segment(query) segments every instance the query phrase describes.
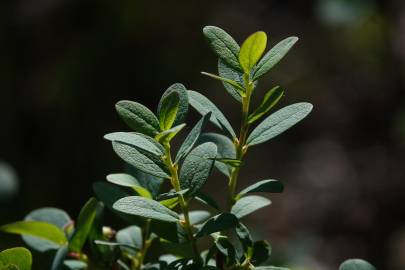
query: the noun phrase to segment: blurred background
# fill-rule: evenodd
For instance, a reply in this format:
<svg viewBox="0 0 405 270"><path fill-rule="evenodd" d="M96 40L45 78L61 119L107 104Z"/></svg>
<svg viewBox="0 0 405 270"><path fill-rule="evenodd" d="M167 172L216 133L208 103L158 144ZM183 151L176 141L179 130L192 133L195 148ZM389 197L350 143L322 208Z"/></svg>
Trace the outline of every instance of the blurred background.
<svg viewBox="0 0 405 270"><path fill-rule="evenodd" d="M246 186L251 182L267 178L281 179L285 185L285 193L272 197L273 205L245 219L255 230L255 235L268 239L273 247L274 261L296 269L337 269L340 262L349 257L361 257L370 261L380 269L404 270L405 264L405 1L337 0L279 1L261 0L239 1L153 1L123 0L119 1L7 0L0 3L0 224L22 219L32 209L47 206L63 208L76 218L82 204L92 195L92 182L103 180L106 174L120 171L123 165L102 136L109 131L128 130L114 111L114 103L121 99L136 100L155 110L161 94L171 83L181 82L191 89L200 91L220 106L237 129L239 121L239 107L218 82L200 75L200 71L216 72L216 59L203 38L201 30L204 25L217 25L229 32L240 43L253 31L262 30L269 34L269 47L288 36L297 35L301 40L281 63L260 83L256 95L256 103L273 85L281 85L287 92L279 106L306 100L316 106L310 117L283 135L250 151L242 171L240 187ZM227 181L219 174L215 174L206 187L220 201ZM18 237L1 234L0 249L22 244ZM188 118L191 127L199 116L193 111ZM45 269L37 264L35 269Z"/></svg>

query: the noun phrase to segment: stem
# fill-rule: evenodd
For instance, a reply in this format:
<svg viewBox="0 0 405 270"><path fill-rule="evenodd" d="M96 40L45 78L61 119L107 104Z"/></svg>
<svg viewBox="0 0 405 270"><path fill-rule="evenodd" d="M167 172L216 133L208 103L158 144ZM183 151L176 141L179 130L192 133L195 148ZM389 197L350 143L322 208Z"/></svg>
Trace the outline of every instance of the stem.
<svg viewBox="0 0 405 270"><path fill-rule="evenodd" d="M142 266L148 250L153 240L149 239L150 235L150 227L151 221L149 218L145 223L144 227L142 229L142 242L142 247L139 253L139 255L136 266L135 267L136 270L140 270Z"/></svg>
<svg viewBox="0 0 405 270"><path fill-rule="evenodd" d="M200 257L198 248L193 234L192 227L190 220L189 213L188 201L185 200L183 194L178 194L179 203L184 216L184 221L181 222L186 231L187 235L192 247L193 254L198 263L201 261L201 257ZM165 151L165 162L168 167L171 174L171 183L176 192L178 192L181 190L180 183L178 175L178 165L173 163L171 156L170 147L170 143L164 143Z"/></svg>

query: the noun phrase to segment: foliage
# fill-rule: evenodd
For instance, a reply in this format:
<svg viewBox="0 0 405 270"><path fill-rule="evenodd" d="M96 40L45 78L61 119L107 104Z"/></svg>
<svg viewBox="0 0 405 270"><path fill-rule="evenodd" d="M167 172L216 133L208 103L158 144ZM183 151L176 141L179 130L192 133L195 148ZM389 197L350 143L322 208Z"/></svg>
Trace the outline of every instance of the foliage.
<svg viewBox="0 0 405 270"><path fill-rule="evenodd" d="M270 113L285 93L279 86L272 87L262 98L261 104L255 109L251 110L251 98L256 93L257 81L274 67L281 60L297 41L296 37L286 38L266 53L267 35L261 31L251 35L240 45L227 33L218 27L206 26L203 31L209 45L218 58L218 75L205 72L203 74L220 81L226 91L241 104L241 125L238 134L218 107L202 94L188 89L180 83L173 84L164 92L158 106L156 114L136 101L119 101L116 105L116 111L131 130L106 134L104 138L111 142L113 150L128 166L128 171L108 174L106 178L108 182L94 184L95 198L91 198L82 208L75 224L61 209L43 208L30 213L25 220L0 227L3 232L21 234L29 247L40 252L54 250L54 256L50 269L88 269L92 268L133 270L144 269L287 269L282 267L271 266L271 248L268 242L253 238L243 222L244 217L272 204L267 195L283 192L284 186L280 181L273 179L262 180L237 192L239 174L248 150L253 146L267 142L284 132L305 118L312 111L312 104L304 102L293 104ZM202 191L215 167L228 178L227 205L222 207L212 198ZM24 249L0 253L0 269L30 269L31 258ZM172 142L184 128L189 105L203 116L189 132L176 153L172 148ZM128 227L116 231L103 225L104 211L111 211L128 223ZM343 263L340 270L375 269L362 260L350 260ZM163 254L156 260L151 260L147 255L152 243L159 245ZM210 207L211 211L190 210L191 201L198 201ZM208 122L217 127L219 133L203 133ZM202 251L199 243L204 237L212 244L208 249ZM27 264L13 264L17 255Z"/></svg>

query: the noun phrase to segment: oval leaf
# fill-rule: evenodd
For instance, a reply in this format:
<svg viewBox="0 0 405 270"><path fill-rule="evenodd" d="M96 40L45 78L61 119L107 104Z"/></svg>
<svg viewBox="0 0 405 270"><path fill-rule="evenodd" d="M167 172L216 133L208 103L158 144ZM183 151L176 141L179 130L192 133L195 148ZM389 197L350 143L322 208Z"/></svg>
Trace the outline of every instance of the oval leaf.
<svg viewBox="0 0 405 270"><path fill-rule="evenodd" d="M376 268L368 262L361 259L349 259L345 261L340 265L339 270L376 270Z"/></svg>
<svg viewBox="0 0 405 270"><path fill-rule="evenodd" d="M128 227L118 231L116 237L116 239L119 244L127 245L128 246L132 246L138 249L138 250L142 248L142 230L137 226L130 226ZM126 247L121 248L131 254L135 254L134 250L130 248Z"/></svg>
<svg viewBox="0 0 405 270"><path fill-rule="evenodd" d="M249 115L248 119L248 123L250 124L254 122L267 113L270 109L276 105L281 98L283 96L284 92L278 85L267 92L264 97L261 104L259 106L253 113Z"/></svg>
<svg viewBox="0 0 405 270"><path fill-rule="evenodd" d="M135 196L126 197L121 199L114 203L113 208L116 210L124 213L141 217L170 222L175 222L179 220L178 214L160 204L159 202L149 199L141 197Z"/></svg>
<svg viewBox="0 0 405 270"><path fill-rule="evenodd" d="M172 85L163 93L163 94L159 103L158 108L158 115L161 115L162 111L166 109L163 109L163 103L169 101L165 101L168 97L174 93L176 93L179 99L176 112L175 114L175 118L171 126L170 127L174 125L179 125L185 122L188 110L188 98L187 91L184 85L180 83L176 83Z"/></svg>
<svg viewBox="0 0 405 270"><path fill-rule="evenodd" d="M237 218L241 218L258 210L262 208L271 204L271 201L264 197L252 195L253 196L247 196L240 199L234 204L231 210L231 213L235 215Z"/></svg>
<svg viewBox="0 0 405 270"><path fill-rule="evenodd" d="M255 81L261 77L277 64L287 53L293 46L298 40L298 38L296 37L288 37L277 44L270 50L269 50L259 62L256 67L253 73L253 81Z"/></svg>
<svg viewBox="0 0 405 270"><path fill-rule="evenodd" d="M218 72L219 76L223 77L236 82L240 85L244 85L243 78L242 79L243 74L242 73L238 71L233 69L225 64L223 60L219 59L218 62ZM230 84L225 82L221 82L226 90L231 96L237 100L237 101L242 102L242 98L240 93L238 87L233 86Z"/></svg>
<svg viewBox="0 0 405 270"><path fill-rule="evenodd" d="M119 174L110 174L106 177L109 182L120 186L129 187L135 190L140 196L148 198L152 198L151 194L148 190L141 186L137 179L131 175L122 173L117 173Z"/></svg>
<svg viewBox="0 0 405 270"><path fill-rule="evenodd" d="M239 57L239 62L245 73L250 74L250 70L254 67L262 55L266 47L267 41L267 36L265 32L259 31L254 33L247 38L242 45L240 50Z"/></svg>
<svg viewBox="0 0 405 270"><path fill-rule="evenodd" d="M284 186L283 188L283 184L280 181L272 179L267 179L269 180L263 180L256 183L242 190L237 196L239 198L249 193L260 192L279 193L283 192Z"/></svg>
<svg viewBox="0 0 405 270"><path fill-rule="evenodd" d="M200 227L195 236L196 237L200 237L221 231L236 227L238 224L238 220L235 215L228 213L223 213L213 217L208 220Z"/></svg>
<svg viewBox="0 0 405 270"><path fill-rule="evenodd" d="M32 265L32 257L31 253L28 249L21 247L15 247L17 248L12 248L4 250L5 251L0 252L0 268L3 269L11 269L26 270L30 270ZM15 268L11 267L13 266L17 268ZM7 268L7 266L9 267L11 268ZM4 266L5 268L2 267Z"/></svg>
<svg viewBox="0 0 405 270"><path fill-rule="evenodd" d="M170 129L163 131L155 136L155 139L161 143L164 144L170 142L177 134L179 132L187 125L185 124L181 124L179 125L174 127Z"/></svg>
<svg viewBox="0 0 405 270"><path fill-rule="evenodd" d="M113 141L124 143L135 147L139 149L142 149L155 155L159 156L163 155L162 149L152 142L139 134L135 133L123 132L113 132L115 133L110 133L105 135L104 138L108 140Z"/></svg>
<svg viewBox="0 0 405 270"><path fill-rule="evenodd" d="M159 108L158 113L159 122L161 130L165 130L170 129L175 121L179 107L180 98L179 97L178 93L174 92L171 92L171 93L167 95L161 99Z"/></svg>
<svg viewBox="0 0 405 270"><path fill-rule="evenodd" d="M307 116L311 111L313 107L312 104L303 102L304 103L297 103L283 108L272 114L265 119L255 128L249 136L247 140L247 145L256 145L264 142L273 138L287 130L299 122Z"/></svg>
<svg viewBox="0 0 405 270"><path fill-rule="evenodd" d="M123 100L124 101L119 101L116 105L116 109L118 113L125 123L134 130L141 133L145 134L151 137L153 137L160 131L159 122L155 115L148 108L141 104L136 102Z"/></svg>
<svg viewBox="0 0 405 270"><path fill-rule="evenodd" d="M214 143L208 142L198 146L189 153L185 159L182 165L180 173L180 183L181 189L189 189L188 193L190 196L194 194L201 189L204 184L208 178L213 166L214 162L212 159L216 157L217 153L217 148Z"/></svg>

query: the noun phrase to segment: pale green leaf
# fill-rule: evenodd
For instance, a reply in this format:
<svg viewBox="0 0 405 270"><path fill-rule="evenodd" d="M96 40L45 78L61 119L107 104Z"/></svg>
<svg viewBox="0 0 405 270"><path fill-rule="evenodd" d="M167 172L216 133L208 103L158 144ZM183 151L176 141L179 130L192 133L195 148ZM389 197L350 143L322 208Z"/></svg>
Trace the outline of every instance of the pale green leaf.
<svg viewBox="0 0 405 270"><path fill-rule="evenodd" d="M179 107L180 98L179 97L178 93L174 92L171 92L171 93L162 98L160 102L161 105L160 105L158 113L158 117L160 125L161 130L166 130L170 129L175 121Z"/></svg>
<svg viewBox="0 0 405 270"><path fill-rule="evenodd" d="M155 136L155 139L161 143L163 144L171 141L177 134L179 132L187 125L185 124L184 123L169 129L161 132Z"/></svg>
<svg viewBox="0 0 405 270"><path fill-rule="evenodd" d="M111 183L121 186L125 187L129 187L135 190L140 196L148 198L152 198L152 196L150 192L145 188L141 186L137 179L131 175L122 173L118 173L116 174L111 174L107 175L106 179Z"/></svg>
<svg viewBox="0 0 405 270"><path fill-rule="evenodd" d="M271 201L264 197L254 195L250 196L243 197L236 202L233 206L231 210L231 213L235 215L236 217L241 218L254 212L262 208L271 204Z"/></svg>
<svg viewBox="0 0 405 270"><path fill-rule="evenodd" d="M243 43L240 49L239 56L239 62L245 73L250 74L251 69L253 68L261 57L266 47L267 41L267 36L265 32L259 31L254 33L247 38Z"/></svg>
<svg viewBox="0 0 405 270"><path fill-rule="evenodd" d="M110 133L105 135L104 138L110 141L113 141L127 144L132 146L146 151L158 156L161 156L165 153L163 153L161 148L159 147L154 143L153 143L144 136L138 133L120 132L113 132L115 133Z"/></svg>
<svg viewBox="0 0 405 270"><path fill-rule="evenodd" d="M199 224L203 222L208 219L211 215L211 213L207 211L203 210L197 210L193 211L190 211L189 213L190 223L193 225ZM181 213L180 217L183 221L184 219L184 215L182 214Z"/></svg>
<svg viewBox="0 0 405 270"><path fill-rule="evenodd" d="M163 110L163 104L168 96L173 95L171 94L176 93L179 99L175 116L175 118L171 126L176 125L174 126L184 123L185 120L187 115L188 109L188 98L187 91L184 85L180 83L176 83L172 85L163 93L163 94L159 103L157 111L159 116L160 115L162 110Z"/></svg>
<svg viewBox="0 0 405 270"><path fill-rule="evenodd" d="M87 269L87 264L85 262L77 260L65 260L64 262L64 266L71 270L76 270Z"/></svg>
<svg viewBox="0 0 405 270"><path fill-rule="evenodd" d="M376 270L376 268L372 265L366 261L361 259L349 259L345 261L340 265L339 270Z"/></svg>
<svg viewBox="0 0 405 270"><path fill-rule="evenodd" d="M218 62L218 72L219 76L233 81L237 83L239 85L243 87L244 84L243 79L243 73L233 69L227 65L225 64L223 60L219 59ZM237 100L237 101L242 102L242 97L240 92L241 92L239 87L235 87L228 83L224 82L222 82L223 85L225 89L231 96Z"/></svg>
<svg viewBox="0 0 405 270"><path fill-rule="evenodd" d="M32 265L32 257L31 253L28 249L21 247L15 247L17 248L12 248L4 250L0 252L0 267L1 269L22 270L30 270ZM7 268L2 268L5 267ZM15 267L17 268L12 268Z"/></svg>
<svg viewBox="0 0 405 270"><path fill-rule="evenodd" d="M214 79L221 81L234 87L238 91L239 95L244 96L244 89L242 85L241 85L237 82L230 79L219 76L211 73L205 72L201 72L201 74L205 75Z"/></svg>

